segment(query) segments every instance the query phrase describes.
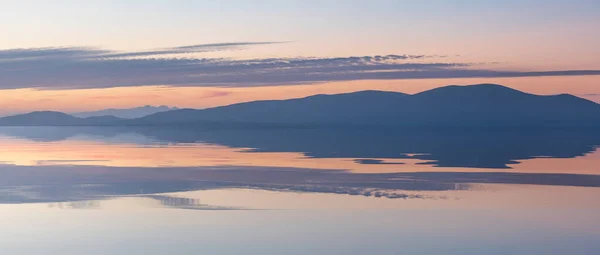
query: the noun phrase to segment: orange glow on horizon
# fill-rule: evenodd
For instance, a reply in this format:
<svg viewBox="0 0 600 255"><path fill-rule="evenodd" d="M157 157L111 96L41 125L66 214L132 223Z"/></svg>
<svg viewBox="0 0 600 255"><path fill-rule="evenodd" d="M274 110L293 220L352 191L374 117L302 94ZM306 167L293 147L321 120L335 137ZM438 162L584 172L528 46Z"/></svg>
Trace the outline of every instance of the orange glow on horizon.
<svg viewBox="0 0 600 255"><path fill-rule="evenodd" d="M289 85L258 87L190 87L149 86L137 87L124 87L100 89L48 90L22 89L0 91L0 114L6 115L41 110L51 110L67 112L74 112L96 110L111 108L128 108L149 105L165 105L183 108L206 108L256 100L285 99L303 97L318 94L332 94L368 90L381 90L402 92L411 94L446 85L465 85L483 83L497 83L526 92L537 94L554 94L569 93L599 102L600 97L592 94L600 94L600 87L596 87L600 81L600 76L570 76L564 77L487 78L453 79L386 80L349 81L300 85Z"/></svg>

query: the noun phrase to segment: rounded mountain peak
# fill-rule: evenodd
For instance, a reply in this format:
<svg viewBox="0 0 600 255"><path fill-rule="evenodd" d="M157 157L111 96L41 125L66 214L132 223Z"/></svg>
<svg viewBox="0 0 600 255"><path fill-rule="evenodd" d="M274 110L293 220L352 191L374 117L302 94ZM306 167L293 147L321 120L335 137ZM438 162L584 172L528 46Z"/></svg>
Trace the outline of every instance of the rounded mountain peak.
<svg viewBox="0 0 600 255"><path fill-rule="evenodd" d="M509 96L513 96L528 95L528 94L508 87L496 84L476 84L474 85L466 85L462 86L458 85L451 85L437 88L429 90L415 94L415 96L421 97L436 96L434 97L443 96L453 96L457 95L468 96L476 96L486 97L492 95L498 96L500 95Z"/></svg>

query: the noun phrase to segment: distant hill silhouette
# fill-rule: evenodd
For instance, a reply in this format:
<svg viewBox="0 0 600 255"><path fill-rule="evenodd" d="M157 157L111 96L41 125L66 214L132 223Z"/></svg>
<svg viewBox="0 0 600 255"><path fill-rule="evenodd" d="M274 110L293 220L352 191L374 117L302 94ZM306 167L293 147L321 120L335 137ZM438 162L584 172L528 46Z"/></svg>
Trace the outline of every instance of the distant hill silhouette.
<svg viewBox="0 0 600 255"><path fill-rule="evenodd" d="M258 101L200 110L187 109L158 113L134 120L131 124L147 125L171 123L192 123L196 122L229 123L263 123L305 125L380 125L403 126L469 126L478 127L501 126L532 126L537 127L560 126L600 126L600 105L594 102L567 94L544 96L529 94L498 85L489 84L466 86L447 86L411 95L396 92L366 91L333 95L317 95L299 99L283 100Z"/></svg>
<svg viewBox="0 0 600 255"><path fill-rule="evenodd" d="M112 116L100 116L96 117L80 118L60 112L50 111L38 111L29 113L0 118L0 126L96 126L113 125L122 122L123 119Z"/></svg>
<svg viewBox="0 0 600 255"><path fill-rule="evenodd" d="M96 111L81 112L72 114L73 116L82 118L104 116L114 116L120 118L127 119L131 119L143 117L155 113L169 111L174 110L178 110L178 107L160 106L155 106L147 105L145 106L132 108L118 109L107 109Z"/></svg>
<svg viewBox="0 0 600 255"><path fill-rule="evenodd" d="M135 119L127 120L103 118L99 119L83 119L55 112L40 112L0 118L0 125L126 125L130 126L181 125L199 125L223 127L241 127L278 125L331 126L382 126L415 127L431 126L442 127L600 127L600 104L591 101L566 94L547 96L533 95L499 85L489 84L466 86L449 86L438 88L412 95L394 92L368 91L331 95L317 95L299 99L258 101L200 110L185 109L162 112Z"/></svg>

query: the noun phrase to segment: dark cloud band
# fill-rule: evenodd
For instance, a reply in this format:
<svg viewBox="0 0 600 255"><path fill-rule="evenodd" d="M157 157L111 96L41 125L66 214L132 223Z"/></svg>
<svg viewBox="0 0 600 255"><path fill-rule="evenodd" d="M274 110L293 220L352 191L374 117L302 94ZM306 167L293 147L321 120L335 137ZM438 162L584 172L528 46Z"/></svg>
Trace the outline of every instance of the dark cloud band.
<svg viewBox="0 0 600 255"><path fill-rule="evenodd" d="M208 44L184 46L140 52L117 52L95 48L73 47L0 50L0 89L32 88L53 89L71 89L153 85L190 86L225 86L236 87L281 85L355 80L467 78L555 76L588 75L600 75L600 70L572 70L529 72L479 69L473 64L440 62L444 56L406 55L361 56L330 58L272 58L240 60L217 58L168 58L164 55L222 51L257 45L274 44L280 42L239 42L235 43Z"/></svg>

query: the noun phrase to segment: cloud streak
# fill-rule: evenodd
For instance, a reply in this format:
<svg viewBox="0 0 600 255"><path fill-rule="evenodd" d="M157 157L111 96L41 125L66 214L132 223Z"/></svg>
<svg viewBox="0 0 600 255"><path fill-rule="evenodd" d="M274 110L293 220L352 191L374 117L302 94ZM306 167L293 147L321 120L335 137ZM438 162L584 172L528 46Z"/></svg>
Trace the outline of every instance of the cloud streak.
<svg viewBox="0 0 600 255"><path fill-rule="evenodd" d="M284 42L237 42L235 43L223 43L205 44L184 46L162 49L148 51L134 52L115 53L109 54L99 55L98 58L121 58L144 57L165 55L184 54L195 53L216 52L221 51L241 49L247 46L278 44Z"/></svg>
<svg viewBox="0 0 600 255"><path fill-rule="evenodd" d="M245 59L174 57L172 55L233 50L250 46L274 44L281 42L235 42L229 43L194 45L136 52L118 52L102 49L82 47L70 47L0 50L0 89L34 88L47 89L77 89L151 85L239 87L298 84L324 82L358 80L466 78L517 77L547 76L600 75L600 70L568 70L529 72L482 69L478 69L476 64L442 62L444 56L412 55L394 55L358 56L331 58L277 58Z"/></svg>

